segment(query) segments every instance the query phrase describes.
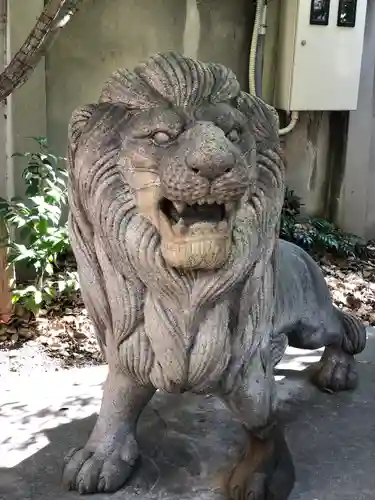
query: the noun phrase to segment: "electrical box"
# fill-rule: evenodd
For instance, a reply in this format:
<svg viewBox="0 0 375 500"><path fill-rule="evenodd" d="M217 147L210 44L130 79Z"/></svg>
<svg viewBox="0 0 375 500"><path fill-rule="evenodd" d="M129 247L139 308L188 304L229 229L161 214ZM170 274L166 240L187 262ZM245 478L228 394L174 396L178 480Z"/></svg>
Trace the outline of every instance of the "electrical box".
<svg viewBox="0 0 375 500"><path fill-rule="evenodd" d="M366 14L367 0L281 0L277 70L274 105L277 108L288 111L321 110L353 110L357 108Z"/></svg>

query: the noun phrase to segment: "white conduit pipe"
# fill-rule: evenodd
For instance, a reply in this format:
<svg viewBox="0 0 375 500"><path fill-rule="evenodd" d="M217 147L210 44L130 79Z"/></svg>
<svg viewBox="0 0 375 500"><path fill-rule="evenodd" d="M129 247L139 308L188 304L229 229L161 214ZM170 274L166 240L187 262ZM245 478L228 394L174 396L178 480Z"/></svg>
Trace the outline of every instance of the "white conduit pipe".
<svg viewBox="0 0 375 500"><path fill-rule="evenodd" d="M258 42L260 30L262 27L262 34L264 34L266 23L266 16L267 0L257 0L256 5L256 10L253 30L249 60L249 90L252 95L257 95L256 82L256 77L255 73L256 69L256 63ZM292 111L290 117L290 121L287 126L279 130L279 135L283 136L291 132L297 124L299 119L299 111Z"/></svg>
<svg viewBox="0 0 375 500"><path fill-rule="evenodd" d="M257 48L260 28L262 19L262 15L264 4L264 0L257 0L255 17L252 36L249 60L249 89L251 94L257 96L256 85L256 81L255 74L256 66Z"/></svg>
<svg viewBox="0 0 375 500"><path fill-rule="evenodd" d="M285 127L281 129L279 129L279 135L281 136L285 135L289 133L294 129L298 122L299 118L299 112L297 111L292 111L291 114L291 118L289 124Z"/></svg>

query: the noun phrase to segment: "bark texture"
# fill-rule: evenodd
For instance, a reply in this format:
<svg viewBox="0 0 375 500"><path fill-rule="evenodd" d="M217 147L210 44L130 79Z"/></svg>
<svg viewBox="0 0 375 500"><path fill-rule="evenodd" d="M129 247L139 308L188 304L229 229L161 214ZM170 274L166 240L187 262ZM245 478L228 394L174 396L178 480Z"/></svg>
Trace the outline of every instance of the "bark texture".
<svg viewBox="0 0 375 500"><path fill-rule="evenodd" d="M8 265L8 249L7 245L8 241L8 232L4 220L0 217L0 277L1 275L0 284L0 324L8 323L10 321L12 314L12 304L11 281L13 277L12 267Z"/></svg>

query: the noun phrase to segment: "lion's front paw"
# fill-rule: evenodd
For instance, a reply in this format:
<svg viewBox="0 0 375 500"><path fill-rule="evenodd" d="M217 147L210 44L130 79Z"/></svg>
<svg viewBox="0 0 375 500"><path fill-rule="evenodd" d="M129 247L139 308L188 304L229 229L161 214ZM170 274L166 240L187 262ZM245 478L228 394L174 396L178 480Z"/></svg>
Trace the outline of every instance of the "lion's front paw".
<svg viewBox="0 0 375 500"><path fill-rule="evenodd" d="M114 492L121 488L130 477L135 467L138 456L138 451L136 445L134 438L131 443L112 445L109 450L99 446L94 452L87 448L76 450L72 450L65 459L66 464L63 474L63 484L67 489L76 490L81 494L101 492Z"/></svg>
<svg viewBox="0 0 375 500"><path fill-rule="evenodd" d="M357 372L355 364L355 360L353 356L342 351L341 349L331 346L326 348L317 369L312 378L313 383L323 390L335 392L354 389L357 384Z"/></svg>

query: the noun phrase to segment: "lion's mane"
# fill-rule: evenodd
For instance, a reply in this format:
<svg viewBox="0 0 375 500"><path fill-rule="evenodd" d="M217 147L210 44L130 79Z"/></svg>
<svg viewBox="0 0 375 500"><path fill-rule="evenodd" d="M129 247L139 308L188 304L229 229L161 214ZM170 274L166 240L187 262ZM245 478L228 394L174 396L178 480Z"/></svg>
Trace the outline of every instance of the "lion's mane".
<svg viewBox="0 0 375 500"><path fill-rule="evenodd" d="M272 302L274 271L273 255L277 237L279 216L283 199L284 173L277 133L277 114L259 99L242 92L233 73L219 64L204 64L171 52L154 56L131 72L124 70L115 72L104 87L98 104L81 107L74 112L70 122L68 155L69 171L70 234L77 263L83 297L101 347L110 363L117 363L141 384L152 383L162 390L187 389L199 392L217 384L224 373L235 376L266 335L272 320ZM133 194L119 171L119 155L122 147L120 130L137 110L157 106L166 101L178 106L196 106L206 100L212 103L227 102L247 116L256 144L256 161L257 177L255 188L247 193L235 222L233 252L225 268L214 271L179 272L166 264L161 254L159 234L152 224L138 214Z"/></svg>

